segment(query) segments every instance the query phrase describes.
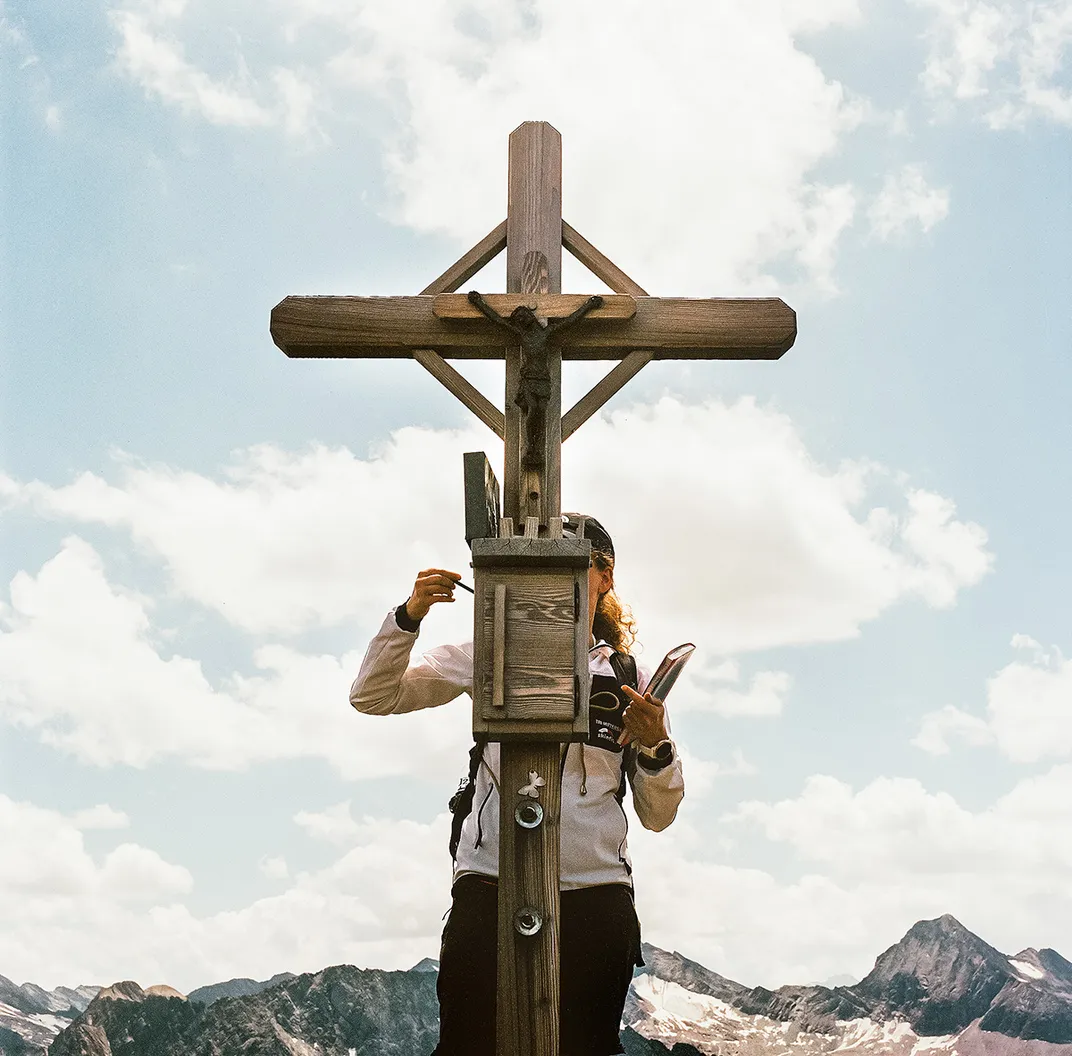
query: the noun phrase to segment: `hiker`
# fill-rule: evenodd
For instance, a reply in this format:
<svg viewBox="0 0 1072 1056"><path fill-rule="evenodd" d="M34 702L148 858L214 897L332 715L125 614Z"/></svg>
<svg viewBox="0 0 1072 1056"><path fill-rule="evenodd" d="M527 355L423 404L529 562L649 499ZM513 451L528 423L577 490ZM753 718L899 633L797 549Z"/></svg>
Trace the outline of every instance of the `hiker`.
<svg viewBox="0 0 1072 1056"><path fill-rule="evenodd" d="M639 925L633 905L632 870L626 843L627 820L621 803L628 786L638 818L646 828L659 832L673 821L684 792L680 759L669 734L663 703L641 693L651 675L628 654L635 637L635 623L614 592L614 548L610 537L596 519L578 514L563 514L564 534L589 538L593 548L588 580L591 627L589 666L592 675L589 736L585 742L564 745L561 809L560 1003L560 1056L609 1056L623 1052L619 1038L621 1017L634 965L641 965ZM477 742L472 753L468 794L455 797L453 904L443 931L437 987L440 1004L440 1040L433 1056L495 1056L499 801L497 792L499 745ZM389 615L370 644L349 697L357 711L383 716L442 705L472 688L473 644L436 647L409 666L410 654L423 620L435 604L452 601L458 573L432 568L418 574L411 595Z"/></svg>

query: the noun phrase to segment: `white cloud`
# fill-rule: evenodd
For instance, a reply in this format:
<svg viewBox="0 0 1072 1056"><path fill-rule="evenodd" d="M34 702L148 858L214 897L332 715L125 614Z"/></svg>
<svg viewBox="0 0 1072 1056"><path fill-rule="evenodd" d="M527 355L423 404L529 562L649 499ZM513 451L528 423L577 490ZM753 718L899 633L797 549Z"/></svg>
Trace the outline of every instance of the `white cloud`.
<svg viewBox="0 0 1072 1056"><path fill-rule="evenodd" d="M186 60L182 44L162 34L144 13L132 10L112 10L110 19L121 40L115 60L119 70L141 86L147 94L154 95L189 112L195 112L213 124L250 127L268 125L272 120L272 114L253 97L253 87L241 73L224 82L216 80Z"/></svg>
<svg viewBox="0 0 1072 1056"><path fill-rule="evenodd" d="M676 751L681 755L683 771L686 777L687 793L691 800L697 800L705 796L726 778L754 776L758 769L746 760L740 748L733 749L729 762L720 762L706 759L694 755L686 743L676 743ZM637 830L640 826L639 820L629 831Z"/></svg>
<svg viewBox="0 0 1072 1056"><path fill-rule="evenodd" d="M947 705L941 709L923 716L918 734L911 743L930 754L937 755L949 754L952 741L959 740L972 745L984 745L993 742L993 735L987 722L983 719L969 714L951 705Z"/></svg>
<svg viewBox="0 0 1072 1056"><path fill-rule="evenodd" d="M115 848L106 856L100 873L101 881L111 894L127 900L156 900L189 892L193 885L192 876L184 867L167 863L155 852L134 844L124 843Z"/></svg>
<svg viewBox="0 0 1072 1056"><path fill-rule="evenodd" d="M18 899L21 910L0 933L0 959L11 972L47 986L79 980L103 983L134 977L144 985L163 980L184 992L212 981L239 976L264 978L278 971L316 971L330 964L351 963L364 967L407 968L425 956L436 956L443 913L449 903L450 859L446 849L448 826L446 814L426 826L406 821L362 819L354 832L351 849L322 870L297 874L284 892L237 909L197 917L179 898L189 889L189 874L143 848L120 845L98 865L83 851L80 833L61 815L0 797L0 843L16 852L0 857L0 900ZM281 858L264 858L259 869L275 879L287 879Z"/></svg>
<svg viewBox="0 0 1072 1056"><path fill-rule="evenodd" d="M76 828L83 830L103 830L125 828L129 826L129 818L124 812L118 811L105 804L99 804L92 807L81 810L72 815L71 822Z"/></svg>
<svg viewBox="0 0 1072 1056"><path fill-rule="evenodd" d="M875 957L918 919L951 912L997 947L1013 951L1027 945L1072 948L1072 916L1067 882L1072 856L1065 834L1072 822L1072 765L1024 781L990 806L972 813L947 794L930 792L913 780L881 778L856 791L834 778L815 775L795 799L744 804L711 833L707 819L711 803L695 795L689 759L690 793L674 826L657 834L630 827L639 911L647 941L682 952L741 982L771 986L850 972L862 977ZM25 852L0 860L0 898L17 897L24 910L0 935L0 958L17 976L48 985L75 980L103 982L121 978L168 982L182 990L234 975L262 978L280 970L308 971L341 961L369 967L404 968L437 951L443 913L449 903L450 863L445 847L449 817L444 813L430 823L351 817L349 806L300 813L306 819L330 815L345 822L348 849L325 868L293 875L284 892L229 911L197 916L181 900L186 885L181 868L117 848L98 864L87 855L69 818L0 797L0 840ZM735 847L734 835L747 827L796 853L799 863L778 874L749 864L750 851ZM264 858L259 870L286 880L279 859ZM63 978L56 979L56 949L64 950ZM731 768L749 769L739 756Z"/></svg>
<svg viewBox="0 0 1072 1056"><path fill-rule="evenodd" d="M99 765L117 760L143 766L154 755L154 746L169 743L177 754L193 754L204 765L218 765L221 760L210 738L197 732L204 727L238 736L240 728L256 744L260 720L236 702L213 693L197 662L176 655L165 661L150 641L146 600L125 591L113 590L105 580L99 557L85 542L70 537L59 554L44 565L36 578L21 571L11 583L11 607L2 614L4 629L0 639L0 702L7 720L28 728L40 728L45 741Z"/></svg>
<svg viewBox="0 0 1072 1056"><path fill-rule="evenodd" d="M701 642L706 656L731 656L745 650L854 637L866 622L900 600L918 595L931 604L951 604L957 591L980 580L989 565L982 528L956 520L949 500L908 489L902 496L903 510L867 505L873 487L891 483L879 468L863 461L845 462L833 470L814 461L787 417L746 399L728 406L715 401L691 406L666 397L653 407L629 407L592 422L564 447L563 491L566 507L594 509L611 529L620 556L617 583L638 614L643 641L655 645L646 628L657 628L662 648L684 640ZM608 451L629 452L621 468L605 457ZM663 511L654 545L650 510Z"/></svg>
<svg viewBox="0 0 1072 1056"><path fill-rule="evenodd" d="M913 743L932 754L944 754L949 751L951 738L976 745L994 743L1003 754L1016 762L1028 763L1050 758L1072 758L1072 661L1066 660L1056 648L1048 651L1032 638L1018 633L1012 640L1012 647L1027 655L1008 664L987 682L986 716L978 716L951 706L924 716L919 733Z"/></svg>
<svg viewBox="0 0 1072 1056"><path fill-rule="evenodd" d="M273 75L273 81L280 98L280 109L285 132L294 137L302 136L317 128L316 116L316 95L315 88L305 76L293 70L278 68Z"/></svg>
<svg viewBox="0 0 1072 1056"><path fill-rule="evenodd" d="M280 856L266 856L261 857L258 862L258 867L264 875L271 879L285 879L289 877L290 873L289 867L284 857Z"/></svg>
<svg viewBox="0 0 1072 1056"><path fill-rule="evenodd" d="M949 190L932 188L927 183L919 165L905 165L897 172L887 176L881 190L868 210L872 233L884 240L905 233L910 226L916 225L926 233L949 214Z"/></svg>
<svg viewBox="0 0 1072 1056"><path fill-rule="evenodd" d="M74 903L91 901L113 906L164 898L191 890L193 879L185 868L166 862L155 851L130 843L120 844L97 863L84 847L81 829L87 827L85 813L68 817L58 812L15 801L0 793L0 845L5 848L0 860L0 899L6 904L34 905L42 915L64 911ZM27 908L24 926L30 926L39 913ZM94 811L118 815L108 807L97 807Z"/></svg>
<svg viewBox="0 0 1072 1056"><path fill-rule="evenodd" d="M124 2L112 12L119 69L152 96L215 124L280 127L301 135L337 114L367 113L371 100L392 116L390 121L362 118L382 140L395 218L420 231L443 231L464 241L500 221L505 211L506 136L524 119L548 119L565 135L566 217L652 287L707 294L767 290L788 279L831 292L837 245L856 208L854 189L813 175L863 117L863 108L796 43L796 35L860 21L856 0L730 0L716 7L698 0L677 4L673 18L643 0L622 0L611 19L597 0L555 0L534 7L523 0L465 0L454 4L377 0L349 6L315 0L279 0L238 13L229 9L225 27L204 8ZM237 34L245 42L229 76L209 73L209 37Z"/></svg>
<svg viewBox="0 0 1072 1056"><path fill-rule="evenodd" d="M349 801L344 801L319 812L302 811L295 815L294 821L311 836L315 838L342 845L352 842L359 831L359 824L351 817L351 805Z"/></svg>
<svg viewBox="0 0 1072 1056"><path fill-rule="evenodd" d="M953 606L959 592L964 586L979 582L989 569L992 561L991 555L985 550L986 534L978 525L955 520L956 507L951 500L931 492L909 489L907 493L908 511L900 533L906 547L920 562L914 566L914 587L928 603L937 608Z"/></svg>
<svg viewBox="0 0 1072 1056"><path fill-rule="evenodd" d="M776 0L775 6L788 30L793 32L822 30L836 24L849 25L858 23L862 16L858 0Z"/></svg>
<svg viewBox="0 0 1072 1056"><path fill-rule="evenodd" d="M793 41L794 21L782 5L733 2L713 7L698 0L677 6L673 20L653 5L627 0L609 21L602 6L592 2L543 4L528 23L503 19L483 37L384 32L371 43L374 69L393 73L408 110L408 125L389 156L401 220L420 230L443 230L462 239L502 218L505 203L503 172L505 137L521 120L535 116L551 122L564 136L564 211L591 238L652 288L709 294L731 288L772 289L772 269L788 266L793 275L830 286L831 247L853 214L851 190L818 183L808 174L858 121L861 113ZM369 55L363 51L336 60L335 72L364 71ZM846 18L846 10L810 5L815 24Z"/></svg>
<svg viewBox="0 0 1072 1056"><path fill-rule="evenodd" d="M651 407L636 406L593 420L564 447L563 504L597 510L614 534L621 557L617 580L645 626L657 626L666 639L702 641L709 656L728 656L744 650L851 637L893 603L916 595L935 607L952 605L959 591L979 581L991 564L981 527L957 520L952 500L901 485L903 509L866 505L871 488L892 483L880 468L859 460L831 469L814 461L787 417L753 402L688 404L668 397ZM116 484L87 473L68 486L6 483L10 498L44 515L95 522L127 530L146 553L164 563L175 591L214 610L242 630L282 635L378 613L406 595L416 571L433 563L463 564L460 452L483 447L501 458L483 428L456 432L405 428L366 460L320 446L298 455L265 445L238 454L219 480L165 466L122 462ZM461 604L438 616L432 633L466 637L470 610ZM300 662L294 655L273 646L257 653L258 665L281 674ZM687 542L702 540L703 563L684 558L674 536L683 525ZM653 545L649 508L673 508ZM265 682L239 680L235 688L247 697ZM608 460L607 451L629 452L628 459Z"/></svg>
<svg viewBox="0 0 1072 1056"><path fill-rule="evenodd" d="M929 793L918 780L879 777L857 792L840 780L820 774L809 778L799 797L774 803L746 802L731 814L732 821L761 827L769 839L793 846L805 860L823 864L838 880L874 880L882 876L915 883L912 878L974 876L980 884L1012 884L1067 893L1067 875L1072 866L1072 844L1058 835L1072 822L1072 766L1061 765L1042 775L1026 779L985 809L973 814L946 792Z"/></svg>
<svg viewBox="0 0 1072 1056"><path fill-rule="evenodd" d="M109 17L119 42L114 55L115 70L142 88L146 94L215 125L242 128L280 127L290 136L300 137L319 130L316 121L316 92L305 73L282 65L271 65L265 76L259 80L250 70L240 45L236 42L232 73L214 76L187 57L186 47L180 35L189 6L184 2L150 2L131 0L110 10ZM253 32L254 40L262 34Z"/></svg>
<svg viewBox="0 0 1072 1056"><path fill-rule="evenodd" d="M644 831L631 830L637 908L645 941L665 949L676 950L727 977L752 986L775 987L852 971L864 975L876 954L897 940L916 918L920 904L913 896L892 898L890 893L848 889L821 875L811 873L784 882L765 869L727 863L728 851L714 852L699 847L699 835L674 831L683 828L681 818L665 833L657 834L658 844Z"/></svg>
<svg viewBox="0 0 1072 1056"><path fill-rule="evenodd" d="M712 673L695 672L700 676L687 695L683 695L680 702L674 701L674 712L709 712L726 717L772 717L782 714L785 696L791 687L791 678L786 672L762 671L753 675L747 687L742 689L735 686L717 685L720 670L725 670L725 665L721 665ZM727 681L736 682L739 677L735 674Z"/></svg>
<svg viewBox="0 0 1072 1056"><path fill-rule="evenodd" d="M37 732L44 742L97 766L120 764L142 767L166 757L213 769L237 769L268 759L323 758L351 779L421 771L451 778L468 739L453 707L444 708L429 716L396 716L389 722L356 714L347 703L348 688L359 666L360 652L337 657L305 655L281 646L264 646L254 653L257 675L230 675L219 687L211 685L197 661L176 654L165 657L145 599L114 587L106 579L99 555L83 541L72 537L35 577L21 571L12 582L10 607L0 608L0 714L8 722Z"/></svg>
<svg viewBox="0 0 1072 1056"><path fill-rule="evenodd" d="M1072 126L1072 94L1067 87L1068 59L1072 51L1072 2L1064 0L1025 4L1015 0L914 0L933 14L928 34L930 52L922 78L924 86L937 97L947 96L961 103L975 102L990 125L996 128L1022 124L1035 118Z"/></svg>
<svg viewBox="0 0 1072 1056"><path fill-rule="evenodd" d="M972 812L944 792L930 792L914 779L877 778L858 791L831 776L813 775L797 797L776 802L750 801L728 814L714 834L695 828L697 804L686 799L677 823L660 835L630 830L640 913L647 941L677 949L724 974L751 985L777 986L852 972L860 979L880 952L898 939L916 920L951 913L998 948L1014 951L1028 945L1072 948L1072 898L1067 880L1072 868L1072 846L1066 838L1072 819L1072 765L1025 780L987 807ZM720 833L757 832L794 853L796 860L776 873L747 866L752 849L740 853ZM705 893L699 908L695 893Z"/></svg>
<svg viewBox="0 0 1072 1056"><path fill-rule="evenodd" d="M119 486L87 472L66 488L54 489L31 483L23 493L26 499L52 514L129 529L137 545L164 560L178 591L213 609L242 630L263 633L293 633L309 625L337 623L371 607L377 611L410 587L406 578L443 553L465 553L460 531L460 453L487 444L492 435L475 429L456 434L431 434L426 429L401 429L368 460L355 459L348 450L317 447L298 455L264 444L239 453L218 480L164 466L122 461ZM443 517L427 518L428 509L443 510Z"/></svg>
<svg viewBox="0 0 1072 1056"><path fill-rule="evenodd" d="M1013 640L1032 655L1006 665L987 684L987 713L990 726L999 748L1010 758L1019 762L1033 762L1044 758L1072 758L1072 661L1066 660L1056 648L1049 652L1041 650L1034 641Z"/></svg>
<svg viewBox="0 0 1072 1056"><path fill-rule="evenodd" d="M320 447L297 455L264 445L238 455L218 479L123 459L115 483L88 473L64 487L3 481L7 500L49 517L78 519L128 532L148 558L162 563L171 579L172 604L185 595L247 632L297 634L311 626L361 620L354 653L311 656L279 642L253 643L253 669L213 680L174 644L177 627L154 626L152 601L109 582L98 552L74 537L35 576L23 570L12 581L10 606L0 611L0 708L8 721L36 731L43 741L95 765L144 765L167 757L197 766L232 769L269 759L321 758L352 779L422 771L452 776L465 745L464 701L433 713L379 719L355 715L344 703L368 633L392 604L404 597L418 568L447 564L464 571L459 454L487 444L487 432L403 429L366 460ZM730 715L779 714L790 686L784 672L761 671L740 687L738 668L722 659L750 650L852 637L890 606L912 597L944 607L984 575L991 562L982 528L957 520L951 500L896 484L877 467L858 461L830 469L814 461L786 417L752 402L687 404L667 397L654 407L633 407L591 422L565 449L564 504L596 510L615 536L619 554L618 587L640 616L643 641L663 649L684 639L704 643L697 674L706 662L717 682L676 696L674 705ZM467 597L429 621L421 646L471 637L471 609ZM664 505L672 495L673 513L653 546L649 508ZM900 501L867 508L875 485L903 489ZM703 562L674 542L681 525L688 540L703 540ZM628 451L629 459L607 460L606 451Z"/></svg>

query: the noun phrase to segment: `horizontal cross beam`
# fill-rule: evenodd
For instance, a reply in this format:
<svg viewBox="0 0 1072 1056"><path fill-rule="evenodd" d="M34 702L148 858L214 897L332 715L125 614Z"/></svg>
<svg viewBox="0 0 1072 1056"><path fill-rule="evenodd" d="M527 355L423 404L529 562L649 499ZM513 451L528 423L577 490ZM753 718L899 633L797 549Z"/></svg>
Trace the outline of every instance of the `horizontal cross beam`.
<svg viewBox="0 0 1072 1056"><path fill-rule="evenodd" d="M414 348L429 349L448 359L500 359L504 356L502 330L487 320L440 319L434 312L434 297L417 295L408 297L288 296L271 311L271 334L276 345L292 358L412 358ZM562 345L563 360L616 360L635 350L651 350L654 359L722 359L777 360L793 345L796 335L796 313L780 299L707 299L636 297L636 316L627 320L580 321Z"/></svg>

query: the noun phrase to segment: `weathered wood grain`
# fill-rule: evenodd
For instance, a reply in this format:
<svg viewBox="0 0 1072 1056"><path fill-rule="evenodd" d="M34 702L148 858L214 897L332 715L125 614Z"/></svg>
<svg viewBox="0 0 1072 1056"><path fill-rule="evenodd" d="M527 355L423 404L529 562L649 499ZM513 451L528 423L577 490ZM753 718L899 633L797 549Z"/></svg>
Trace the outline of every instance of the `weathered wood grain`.
<svg viewBox="0 0 1072 1056"><path fill-rule="evenodd" d="M507 611L507 586L503 583L495 583L493 591L492 639L492 678L491 705L496 712L505 708L505 642Z"/></svg>
<svg viewBox="0 0 1072 1056"><path fill-rule="evenodd" d="M453 292L484 267L506 247L507 233L507 224L504 220L486 236L453 264L441 275L421 291L424 294L436 294Z"/></svg>
<svg viewBox="0 0 1072 1056"><path fill-rule="evenodd" d="M547 122L524 122L509 137L507 241L507 291L511 293L559 293L561 289L561 248L562 146L560 133Z"/></svg>
<svg viewBox="0 0 1072 1056"><path fill-rule="evenodd" d="M490 677L490 690L480 716L484 721L517 720L534 723L556 723L567 738L572 734L576 711L575 668L579 658L574 630L576 620L575 593L576 573L523 570L496 571L490 583L483 567L478 567L476 606L483 625L476 628L474 659L474 686L485 686Z"/></svg>
<svg viewBox="0 0 1072 1056"><path fill-rule="evenodd" d="M518 307L523 305L531 308L536 315L543 319L561 319L570 315L588 299L589 294L484 294L484 299L488 306L502 316L507 317ZM467 294L450 293L437 295L433 300L433 313L439 319L486 319L482 312L469 301ZM602 306L591 310L584 316L585 320L630 319L636 314L636 300L629 296L604 295Z"/></svg>
<svg viewBox="0 0 1072 1056"><path fill-rule="evenodd" d="M527 742L501 744L500 876L511 880L500 884L498 937L499 961L497 1025L497 1056L558 1056L559 1002L558 972L559 956L559 867L561 788L559 777L560 745ZM512 815L522 798L515 793L529 783L529 771L536 771L546 782L538 797L544 811L544 821L536 829L526 830L517 825ZM545 917L541 933L528 939L520 936L514 930L514 915L523 906L536 906Z"/></svg>
<svg viewBox="0 0 1072 1056"><path fill-rule="evenodd" d="M561 294L561 259L562 145L559 131L546 122L523 122L509 138L506 285L507 294ZM561 386L561 348L547 349L547 372L550 379L550 393L543 411L545 422L541 465L538 469L521 467L523 418L516 401L522 388L520 347L514 347L507 355L505 376L504 511L519 520L536 515L544 526L560 512ZM460 327L479 325L470 321L443 321L445 325Z"/></svg>
<svg viewBox="0 0 1072 1056"><path fill-rule="evenodd" d="M612 290L617 293L638 296L647 296L646 291L567 223L562 221L562 243L569 252Z"/></svg>
<svg viewBox="0 0 1072 1056"><path fill-rule="evenodd" d="M288 356L318 358L409 358L415 349L430 349L447 359L502 359L503 331L488 320L445 320L435 316L432 297L290 297L285 298L272 310L272 339ZM564 360L615 360L634 350L651 350L655 359L777 359L791 347L796 338L796 313L777 298L637 298L635 316L629 320L580 321L569 332L561 351Z"/></svg>
<svg viewBox="0 0 1072 1056"><path fill-rule="evenodd" d="M500 530L501 495L498 481L484 451L463 453L463 478L465 509L465 540L471 546L474 539L497 538Z"/></svg>
<svg viewBox="0 0 1072 1056"><path fill-rule="evenodd" d="M497 408L461 374L451 366L437 353L428 349L415 349L412 354L414 359L418 362L468 408L501 439L505 429L503 412Z"/></svg>
<svg viewBox="0 0 1072 1056"><path fill-rule="evenodd" d="M589 540L570 537L558 540L509 535L504 537L501 533L500 538L474 540L472 551L474 568L496 567L539 568L537 567L587 569L590 563L591 545Z"/></svg>
<svg viewBox="0 0 1072 1056"><path fill-rule="evenodd" d="M547 575L516 573L506 578L512 587L507 609L509 626L519 628L537 638L542 634L553 636L558 624L572 625L574 618L573 576L567 574ZM572 654L572 641L569 641L569 652ZM572 672L572 655L568 666Z"/></svg>

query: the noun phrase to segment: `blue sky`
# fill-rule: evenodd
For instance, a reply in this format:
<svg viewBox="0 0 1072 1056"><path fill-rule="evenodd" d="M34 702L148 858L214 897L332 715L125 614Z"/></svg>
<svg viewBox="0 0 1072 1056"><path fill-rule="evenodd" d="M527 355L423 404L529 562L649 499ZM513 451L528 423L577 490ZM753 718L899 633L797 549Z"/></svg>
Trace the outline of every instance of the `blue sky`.
<svg viewBox="0 0 1072 1056"><path fill-rule="evenodd" d="M422 716L380 721L351 713L345 695L369 637L424 563L464 566L459 453L495 443L416 363L287 361L268 337L269 309L288 293L414 293L504 217L507 135L523 119L550 120L564 135L564 217L655 295L780 295L798 310L799 341L779 363L653 364L564 447L564 501L599 514L619 546L619 589L636 610L648 663L685 638L701 647L670 705L689 790L677 823L657 837L632 829L644 937L751 985L858 975L916 919L948 912L1007 952L1046 944L1072 956L1072 666L1068 663L1070 374L1072 4L965 0L727 0L666 5L577 3L120 0L72 5L4 2L0 9L3 108L0 639L0 973L49 985L134 979L179 987L339 963L402 968L435 953L450 882L444 804L464 769L470 722L464 702ZM426 645L469 635L465 599L421 632ZM502 371L485 364L465 371L499 402ZM581 395L600 367L568 370L566 400ZM598 293L599 282L571 264L563 289ZM502 266L491 265L475 284L501 290ZM674 497L661 516L650 513L658 486Z"/></svg>

